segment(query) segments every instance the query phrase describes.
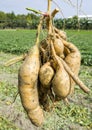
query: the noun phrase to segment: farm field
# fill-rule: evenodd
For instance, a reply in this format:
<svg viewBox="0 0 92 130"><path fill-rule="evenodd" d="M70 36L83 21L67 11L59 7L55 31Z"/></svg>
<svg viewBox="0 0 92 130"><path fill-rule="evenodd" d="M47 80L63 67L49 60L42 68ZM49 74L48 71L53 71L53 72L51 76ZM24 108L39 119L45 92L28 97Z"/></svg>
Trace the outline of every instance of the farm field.
<svg viewBox="0 0 92 130"><path fill-rule="evenodd" d="M85 94L76 84L75 88L75 92L74 95L70 96L69 95L69 99L70 105L65 105L63 101L59 102L55 108L49 113L48 112L44 112L45 116L45 120L44 125L40 128L38 128L32 125L27 116L21 104L19 94L16 99L15 101L15 98L18 90L17 87L17 76L18 70L21 64L21 62L15 64L11 66L7 67L4 66L4 63L10 59L17 56L27 52L35 42L36 32L35 30L0 30L0 130L91 130L92 128L92 31L78 31L72 30L66 31L68 38L68 40L74 43L79 49L81 53L82 57L82 63L79 75L80 79L91 89L91 91L90 95ZM45 33L45 31L42 32L42 37L44 37Z"/></svg>
<svg viewBox="0 0 92 130"><path fill-rule="evenodd" d="M34 44L36 35L36 31L34 30L10 30L12 31L8 30L7 31L5 30L0 30L0 51L2 51L6 53L10 53L20 55L18 54L22 54L28 51L29 48ZM73 42L80 50L81 51L82 59L82 63L86 65L92 65L92 40L91 42L92 36L92 31L78 31L80 32L72 30L68 31L66 29L66 31L69 41ZM42 34L42 38L44 37L45 33L45 31L43 31Z"/></svg>

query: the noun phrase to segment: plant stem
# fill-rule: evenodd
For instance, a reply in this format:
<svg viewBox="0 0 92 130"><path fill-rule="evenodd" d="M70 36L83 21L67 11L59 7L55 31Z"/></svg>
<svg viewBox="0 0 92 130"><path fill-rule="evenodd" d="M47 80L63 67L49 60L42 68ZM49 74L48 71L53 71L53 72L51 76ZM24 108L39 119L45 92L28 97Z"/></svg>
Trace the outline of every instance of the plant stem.
<svg viewBox="0 0 92 130"><path fill-rule="evenodd" d="M49 15L47 21L48 34L51 34L51 27L52 23L51 16L51 4L52 0L48 0L48 6L47 11Z"/></svg>
<svg viewBox="0 0 92 130"><path fill-rule="evenodd" d="M39 46L39 42L40 34L41 29L44 17L43 15L40 19L40 20L37 31L36 38L36 45Z"/></svg>
<svg viewBox="0 0 92 130"><path fill-rule="evenodd" d="M53 0L48 0L48 7L47 10L49 14L51 10L51 1Z"/></svg>
<svg viewBox="0 0 92 130"><path fill-rule="evenodd" d="M24 59L26 59L24 58L28 55L27 54L23 54L23 55L18 56L12 59L11 59L4 64L4 66L8 67L9 66L15 64L15 63L20 61Z"/></svg>
<svg viewBox="0 0 92 130"><path fill-rule="evenodd" d="M28 10L38 14L43 14L43 12L30 8L25 8Z"/></svg>

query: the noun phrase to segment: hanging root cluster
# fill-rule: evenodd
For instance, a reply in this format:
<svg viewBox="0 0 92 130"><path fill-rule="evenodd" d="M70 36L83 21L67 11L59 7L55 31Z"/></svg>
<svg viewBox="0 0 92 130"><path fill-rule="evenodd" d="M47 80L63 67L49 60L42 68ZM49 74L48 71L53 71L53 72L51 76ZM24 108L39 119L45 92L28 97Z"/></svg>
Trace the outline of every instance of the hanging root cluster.
<svg viewBox="0 0 92 130"><path fill-rule="evenodd" d="M43 110L48 111L54 107L54 103L59 101L64 100L68 102L68 95L72 94L74 91L74 84L78 84L83 91L89 94L89 90L78 77L78 75L80 68L81 58L80 53L78 49L74 44L67 41L66 33L63 31L59 30L55 27L53 26L52 21L53 18L57 10L54 10L50 16L50 14L48 15L42 16L40 22L38 26L36 42L34 46L29 50L28 55L27 53L24 60L19 70L18 77L18 86L22 104L28 115L28 116L33 124L37 126L41 126L43 124L44 118ZM46 38L41 41L39 41L40 31L42 26L43 20L46 20L46 22L48 33L46 37ZM25 57L23 55L20 59Z"/></svg>

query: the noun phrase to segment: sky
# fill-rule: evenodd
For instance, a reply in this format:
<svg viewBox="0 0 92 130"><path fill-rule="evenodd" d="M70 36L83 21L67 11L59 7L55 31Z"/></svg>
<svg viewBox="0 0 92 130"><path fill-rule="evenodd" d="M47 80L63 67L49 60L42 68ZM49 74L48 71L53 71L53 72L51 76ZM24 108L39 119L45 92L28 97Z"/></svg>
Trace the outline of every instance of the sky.
<svg viewBox="0 0 92 130"><path fill-rule="evenodd" d="M12 11L16 14L23 14L32 13L24 8L30 7L35 9L38 10L45 12L46 12L47 8L47 1L49 0L0 0L0 11L2 11L6 13L11 13ZM59 8L60 9L60 13L59 13L55 16L58 18L65 18L76 15L77 13L77 0L57 0L52 0L52 10L56 8ZM82 7L78 9L82 9L79 11L78 10L80 16L81 15L92 15L92 0L78 0L78 7ZM70 1L72 2L70 3L69 1Z"/></svg>

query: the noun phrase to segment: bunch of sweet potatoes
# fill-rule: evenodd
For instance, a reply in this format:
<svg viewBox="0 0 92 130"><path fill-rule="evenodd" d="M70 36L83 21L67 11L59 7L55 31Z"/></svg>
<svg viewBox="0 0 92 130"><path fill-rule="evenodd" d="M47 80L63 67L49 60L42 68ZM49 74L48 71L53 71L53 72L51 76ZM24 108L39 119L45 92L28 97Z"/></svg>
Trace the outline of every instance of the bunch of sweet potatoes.
<svg viewBox="0 0 92 130"><path fill-rule="evenodd" d="M62 99L66 101L68 97L68 95L72 94L74 91L74 86L76 82L82 89L83 90L88 93L89 89L79 80L78 75L80 68L81 61L81 57L80 53L78 49L74 44L67 41L66 33L60 30L53 26L52 22L49 24L47 24L48 33L45 39L39 41L39 37L40 31L42 25L42 21L41 20L38 29L36 43L31 49L27 55L24 61L19 70L18 82L18 86L22 104L28 115L33 124L37 125L35 126L40 126L43 122L44 121L44 117L43 110L48 110L50 107L50 102L53 102L58 101ZM50 17L49 19L48 17L47 22L48 23L49 23Z"/></svg>

